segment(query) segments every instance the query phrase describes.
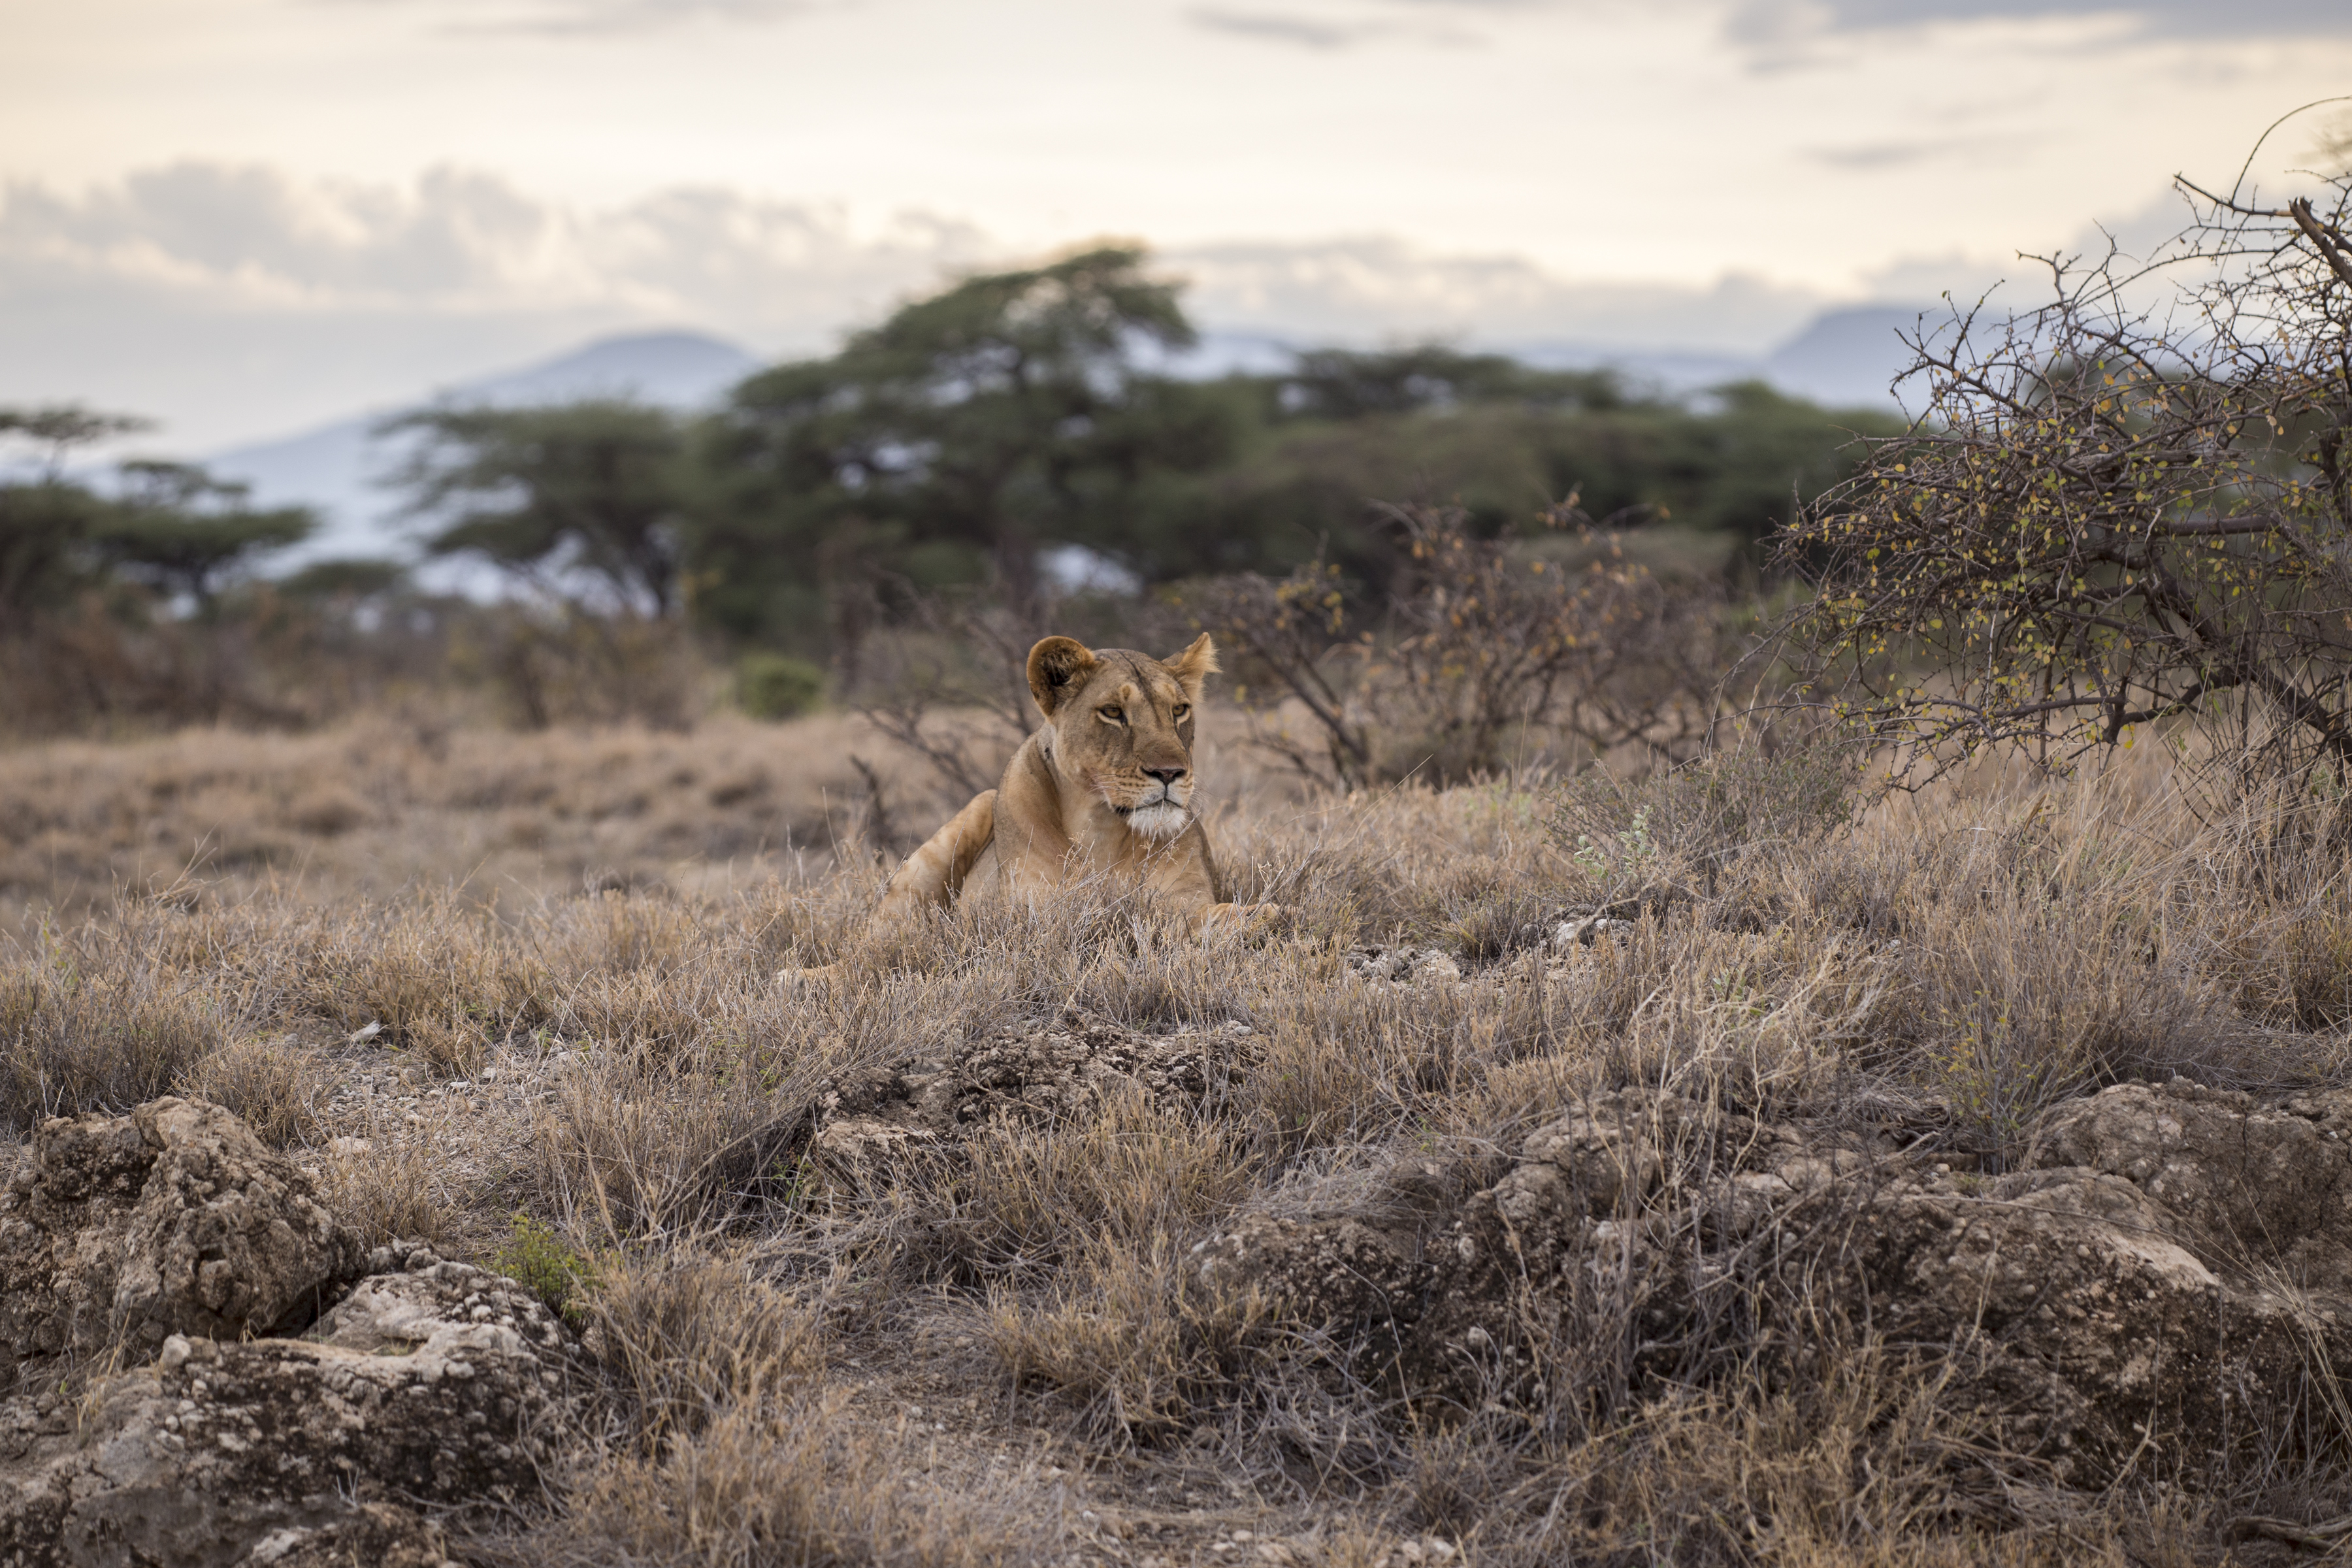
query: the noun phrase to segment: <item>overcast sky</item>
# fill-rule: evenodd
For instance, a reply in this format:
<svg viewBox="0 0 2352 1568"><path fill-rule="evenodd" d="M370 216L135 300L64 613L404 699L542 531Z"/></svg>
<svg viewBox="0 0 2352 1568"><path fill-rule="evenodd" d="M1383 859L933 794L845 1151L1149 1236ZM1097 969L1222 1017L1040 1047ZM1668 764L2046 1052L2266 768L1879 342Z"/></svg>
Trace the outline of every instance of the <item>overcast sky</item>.
<svg viewBox="0 0 2352 1568"><path fill-rule="evenodd" d="M2148 236L2168 226L2167 183L2176 170L2227 183L2263 126L2301 102L2352 89L2352 6L2302 0L2102 5L1969 0L0 0L0 401L75 396L165 417L165 444L192 448L289 429L633 326L705 327L765 353L805 352L954 269L1035 254L1101 234L1143 237L1195 280L1194 310L1207 324L1367 342L1444 333L1472 342L1562 340L1755 351L1834 301L1919 299L2000 274L2015 252L2080 243L2095 220ZM2333 110L2279 131L2255 165L2266 179L2312 161Z"/></svg>

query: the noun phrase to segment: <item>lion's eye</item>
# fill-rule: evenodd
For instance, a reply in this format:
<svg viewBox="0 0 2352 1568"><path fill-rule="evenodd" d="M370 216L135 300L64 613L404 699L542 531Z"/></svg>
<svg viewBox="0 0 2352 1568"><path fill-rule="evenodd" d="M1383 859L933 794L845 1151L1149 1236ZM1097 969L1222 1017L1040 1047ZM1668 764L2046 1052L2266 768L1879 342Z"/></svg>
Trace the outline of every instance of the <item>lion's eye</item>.
<svg viewBox="0 0 2352 1568"><path fill-rule="evenodd" d="M1109 705L1098 710L1099 716L1111 722L1125 723L1125 716L1122 709L1115 705Z"/></svg>
<svg viewBox="0 0 2352 1568"><path fill-rule="evenodd" d="M1180 721L1189 715L1191 709L1189 704L1183 703L1178 703L1173 706L1171 712L1173 718Z"/></svg>

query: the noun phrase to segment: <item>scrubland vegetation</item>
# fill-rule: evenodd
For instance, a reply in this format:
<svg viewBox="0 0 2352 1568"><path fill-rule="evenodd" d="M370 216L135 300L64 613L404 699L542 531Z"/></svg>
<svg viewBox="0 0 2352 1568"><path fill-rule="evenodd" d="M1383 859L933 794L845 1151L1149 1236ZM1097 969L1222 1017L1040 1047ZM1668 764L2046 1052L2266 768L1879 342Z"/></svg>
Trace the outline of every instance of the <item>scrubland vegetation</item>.
<svg viewBox="0 0 2352 1568"><path fill-rule="evenodd" d="M1811 1266L1718 1274L1740 1308L1697 1320L1660 1376L1621 1280L1570 1293L1511 1382L1465 1398L1269 1293L1218 1287L1199 1249L1245 1222L1437 1213L1492 1181L1560 1108L1636 1085L1780 1126L1877 1129L1966 1194L2026 1165L2037 1117L2110 1084L2180 1079L2269 1097L2352 1084L2352 876L2345 815L2344 450L2352 414L2334 342L2352 258L2332 219L2221 203L2188 254L2204 266L2257 258L2239 296L2285 338L2135 339L2122 287L2063 285L2055 338L2011 323L1995 354L1926 344L1937 418L1847 456L1761 583L1559 487L1512 520L1411 500L1247 573L1139 572L1159 592L1063 600L1008 568L992 597L916 582L929 545L1034 565L1038 543L1088 542L1089 463L1116 473L1113 408L1065 411L1028 475L1066 479L1063 534L1017 533L1018 487L955 513L940 473L845 475L850 449L899 419L951 446L1013 427L923 394L937 342L1040 288L1105 342L1097 310L1173 340L1181 318L1117 258L974 284L746 389L730 416L765 482L816 474L769 515L825 532L867 500L898 576L805 584L835 618L834 710L775 725L719 714L730 663L790 593L733 602L740 644L698 642L679 578L635 610L578 602L467 622L478 680L435 684L378 651L356 715L18 745L0 760L0 1126L180 1091L228 1105L299 1162L369 1243L415 1237L522 1279L581 1331L595 1367L576 1460L529 1505L452 1521L482 1563L2177 1563L2266 1561L2336 1539L2352 1489L2352 1428L2324 1363L2293 1408L2242 1408L2228 1444L2191 1454L2151 1426L2108 1485L2071 1487L2060 1456L2014 1447L1954 1372L1966 1350L1874 1331ZM1192 942L1133 894L1088 886L1037 911L975 897L912 933L865 924L891 858L1000 763L1025 719L1003 661L1043 629L1159 648L1202 626L1224 637L1231 693L1207 718L1201 804L1234 900L1285 906L1274 925ZM911 1095L988 1042L1095 1026L1198 1049L1196 1091L1173 1100L1136 1078L854 1158L821 1138L861 1096ZM1307 363L1275 405L1428 424L1430 364ZM563 542L517 517L457 524L530 565ZM1639 1205L1622 1215L1695 1274L1717 1264ZM575 554L621 598L646 564ZM1276 468L1370 426L1259 447ZM1514 371L1444 362L1462 388ZM772 664L733 693L804 681Z"/></svg>
<svg viewBox="0 0 2352 1568"><path fill-rule="evenodd" d="M2293 1461L2179 1490L2161 1469L2103 1500L2037 1484L2032 1461L1983 1449L1895 1346L1845 1344L1799 1376L1601 1400L1563 1362L1555 1401L1504 1415L1334 1377L1330 1348L1265 1300L1205 1294L1184 1265L1192 1245L1241 1215L1321 1212L1416 1153L1493 1161L1570 1096L1624 1082L1662 1082L1775 1117L1835 1119L1868 1099L1915 1107L1946 1161L1997 1172L2037 1110L2105 1082L2175 1074L2263 1090L2339 1081L2352 1008L2352 904L2340 850L2305 805L2270 796L2200 820L2153 751L2071 782L1998 767L1844 814L1854 781L1831 759L1804 752L1726 758L1643 783L1514 781L1309 798L1226 760L1213 820L1239 897L1280 899L1296 916L1260 942L1151 940L1150 912L1100 893L1036 917L974 900L913 943L869 936L858 919L878 873L858 859L625 889L447 883L384 888L327 866L307 885L181 881L18 936L0 983L7 1121L183 1091L220 1100L314 1168L338 1211L374 1240L410 1235L510 1269L603 1335L609 1434L545 1515L482 1524L486 1558L543 1562L1187 1560L1241 1530L1304 1561L1369 1562L1437 1540L1476 1561L2200 1561L2233 1513L2273 1512L2340 1486L2336 1439L2304 1441ZM819 1101L855 1075L915 1067L993 1029L1073 1006L1144 1033L1247 1026L1253 1052L1187 1116L1137 1100L1060 1124L977 1131L964 1164L911 1165L887 1187L861 1187L806 1158ZM528 782L612 748L657 781L709 763L702 738L606 734L510 742L508 776ZM1353 977L1343 955L1381 942L1444 949L1465 978L1410 986ZM434 867L470 853L461 816L432 802L384 823ZM1604 908L1634 922L1562 964L1535 945L1559 914ZM780 984L779 965L822 953L849 965L837 988ZM430 758L379 742L377 765L430 775ZM778 756L835 732L767 731Z"/></svg>

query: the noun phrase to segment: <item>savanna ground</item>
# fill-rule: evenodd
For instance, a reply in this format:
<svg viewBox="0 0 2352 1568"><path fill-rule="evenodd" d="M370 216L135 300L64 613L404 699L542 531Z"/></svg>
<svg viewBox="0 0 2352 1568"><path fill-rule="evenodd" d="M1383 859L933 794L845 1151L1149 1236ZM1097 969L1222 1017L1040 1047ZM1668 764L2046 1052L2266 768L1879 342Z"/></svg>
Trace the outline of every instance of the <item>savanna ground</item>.
<svg viewBox="0 0 2352 1568"><path fill-rule="evenodd" d="M0 757L0 1128L180 1090L226 1103L315 1173L331 1205L373 1242L406 1235L524 1277L586 1331L599 1373L583 1457L538 1510L452 1521L476 1560L520 1563L2218 1563L2284 1548L2232 1542L2238 1514L2343 1512L2345 1433L2283 1434L2270 1462L2195 1480L2158 1464L2101 1496L2062 1491L1986 1444L1912 1361L1864 1340L1784 1374L1605 1396L1563 1374L1550 1405L1466 1410L1337 1372L1330 1344L1265 1300L1216 1298L1183 1266L1192 1247L1241 1214L1309 1212L1417 1152L1493 1156L1580 1090L1649 1080L1786 1117L1830 1116L1862 1095L1932 1106L1947 1159L1996 1171L2040 1106L2115 1080L2176 1074L2253 1089L2352 1079L2352 892L2343 845L2311 803L2265 796L2198 809L2152 743L2072 781L2008 766L1871 801L1826 757L1728 755L1677 774L1322 795L1256 768L1228 721L1202 750L1211 823L1234 897L1289 906L1276 930L1192 943L1106 892L1033 918L975 900L916 940L869 937L860 920L884 873L870 843L927 829L941 802L917 764L847 719L511 734L382 715L292 739L220 732L22 748ZM829 1085L1074 1005L1141 1031L1245 1027L1256 1047L1192 1114L1121 1100L1083 1122L975 1133L965 1163L865 1191L835 1184L797 1153ZM1351 975L1349 950L1400 942L1451 952L1465 980L1403 986ZM1602 910L1633 923L1561 963L1531 948L1563 913ZM839 958L839 984L780 982L779 968Z"/></svg>

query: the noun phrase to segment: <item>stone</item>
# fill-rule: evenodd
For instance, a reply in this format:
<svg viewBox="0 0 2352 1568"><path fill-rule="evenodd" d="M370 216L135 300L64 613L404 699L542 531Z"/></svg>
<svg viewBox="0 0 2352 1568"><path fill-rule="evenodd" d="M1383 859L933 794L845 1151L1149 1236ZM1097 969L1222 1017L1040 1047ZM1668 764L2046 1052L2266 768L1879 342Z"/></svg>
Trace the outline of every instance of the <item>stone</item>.
<svg viewBox="0 0 2352 1568"><path fill-rule="evenodd" d="M1136 1031L1074 1005L1045 1017L1017 1021L965 1042L949 1060L856 1077L827 1087L818 1100L818 1130L856 1124L838 1137L870 1142L892 1128L949 1139L999 1116L1036 1124L1091 1114L1110 1093L1137 1089L1164 1110L1195 1112L1204 1110L1233 1072L1253 1056L1255 1041L1245 1025L1155 1035Z"/></svg>
<svg viewBox="0 0 2352 1568"><path fill-rule="evenodd" d="M362 1506L323 1525L278 1530L257 1542L238 1563L236 1568L459 1568L449 1555L444 1531L413 1513L386 1504L373 1503Z"/></svg>
<svg viewBox="0 0 2352 1568"><path fill-rule="evenodd" d="M436 1260L410 1272L365 1278L304 1337L227 1343L182 1334L167 1337L154 1363L96 1384L78 1422L19 1398L0 1414L0 1562L120 1568L167 1563L193 1568L233 1568L239 1563L349 1562L363 1543L377 1542L389 1563L435 1563L438 1534L401 1522L398 1504L515 1503L535 1498L570 1425L569 1342L563 1329L530 1292L511 1281L464 1265Z"/></svg>
<svg viewBox="0 0 2352 1568"><path fill-rule="evenodd" d="M1633 921L1596 914L1565 919L1554 925L1547 939L1547 944L1554 952L1564 952L1592 945L1601 936L1616 937L1629 935L1638 928Z"/></svg>
<svg viewBox="0 0 2352 1568"><path fill-rule="evenodd" d="M69 1353L89 1356L117 1346L131 1360L144 1360L172 1334L226 1340L301 1329L314 1319L359 1263L358 1240L319 1204L306 1177L225 1109L203 1100L164 1098L142 1105L129 1116L53 1118L38 1125L0 1194L0 1391L13 1384L19 1362Z"/></svg>
<svg viewBox="0 0 2352 1568"><path fill-rule="evenodd" d="M1956 1173L1901 1127L1775 1125L1643 1088L1595 1096L1537 1130L1493 1183L1420 1221L1388 1210L1246 1217L1195 1249L1194 1267L1209 1287L1277 1296L1298 1321L1328 1326L1370 1374L1454 1399L1538 1398L1533 1324L1583 1342L1627 1342L1633 1394L1712 1364L1751 1376L1756 1345L1801 1362L1831 1321L1938 1362L1948 1400L2068 1486L2105 1487L2151 1456L2171 1473L2293 1425L2303 1402L2322 1397L2309 1369L2352 1363L2352 1092L2273 1101L2179 1084L2120 1086L2050 1110L2031 1132L2021 1170ZM1716 1322L1745 1323L1757 1339L1706 1354ZM1748 1305L1727 1317L1700 1298L1713 1289Z"/></svg>
<svg viewBox="0 0 2352 1568"><path fill-rule="evenodd" d="M1458 982L1464 977L1460 963L1452 956L1437 949L1405 945L1392 946L1377 944L1348 952L1344 960L1349 973L1360 979L1412 985L1433 982L1444 984Z"/></svg>

